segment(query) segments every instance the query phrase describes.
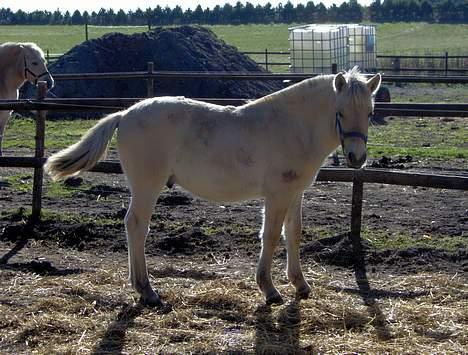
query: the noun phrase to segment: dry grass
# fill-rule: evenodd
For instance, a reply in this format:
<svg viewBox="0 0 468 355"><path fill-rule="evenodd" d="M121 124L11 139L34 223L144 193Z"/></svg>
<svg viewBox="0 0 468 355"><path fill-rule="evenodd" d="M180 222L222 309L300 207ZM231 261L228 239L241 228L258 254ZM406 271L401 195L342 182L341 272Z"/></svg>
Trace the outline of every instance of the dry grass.
<svg viewBox="0 0 468 355"><path fill-rule="evenodd" d="M322 352L341 353L361 352L380 353L464 353L468 343L467 283L461 274L425 273L409 275L369 274L369 281L372 293L363 298L359 290L365 290L367 280L362 280L357 287L354 272L330 269L314 264L306 265L307 278L313 281L313 294L311 299L297 303L292 298L293 290L284 277L282 262L275 265L276 281L287 302L281 306L269 308L264 306L253 277L254 261L242 259L222 260L213 256L206 261L184 258L150 258L150 271L153 276L152 282L161 292L165 300L173 305L173 311L168 313L142 308L135 304L134 294L127 285L126 256L119 254L83 253L67 250L57 250L55 255L47 254L47 260L60 271L52 274L41 274L26 272L24 266L34 258L40 262L40 247L27 247L9 261L8 267L1 266L0 289L0 353L123 353L254 352L263 354L310 353ZM0 251L2 255L11 249L1 244Z"/></svg>

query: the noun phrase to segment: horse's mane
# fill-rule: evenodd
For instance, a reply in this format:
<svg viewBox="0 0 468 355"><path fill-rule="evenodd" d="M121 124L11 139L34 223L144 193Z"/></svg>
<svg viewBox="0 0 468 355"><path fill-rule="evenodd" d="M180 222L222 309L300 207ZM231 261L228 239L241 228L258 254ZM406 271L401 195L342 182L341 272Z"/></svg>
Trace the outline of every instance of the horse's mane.
<svg viewBox="0 0 468 355"><path fill-rule="evenodd" d="M6 54L13 49L18 47L20 45L26 48L40 56L40 57L43 61L45 58L44 53L40 47L36 44L31 42L15 43L17 42L6 42L2 44L0 44L0 60L4 59L4 54Z"/></svg>
<svg viewBox="0 0 468 355"><path fill-rule="evenodd" d="M356 66L350 70L344 73L347 83L349 91L347 89L346 93L352 100L357 107L359 107L367 103L362 98L369 96L369 90L366 84L366 79L364 75L360 72L358 67Z"/></svg>
<svg viewBox="0 0 468 355"><path fill-rule="evenodd" d="M313 88L322 94L325 86L332 82L335 75L331 75L320 75L294 84L276 92L250 102L243 107L246 107L260 104L263 102L273 101L277 98L294 95L296 98L306 94L310 95L310 89ZM369 96L369 90L366 84L366 77L362 74L357 66L356 66L351 69L343 73L344 77L346 78L348 90L346 90L346 95L349 95L352 101L359 107L365 104L367 102L363 98ZM306 96L304 100L309 100Z"/></svg>

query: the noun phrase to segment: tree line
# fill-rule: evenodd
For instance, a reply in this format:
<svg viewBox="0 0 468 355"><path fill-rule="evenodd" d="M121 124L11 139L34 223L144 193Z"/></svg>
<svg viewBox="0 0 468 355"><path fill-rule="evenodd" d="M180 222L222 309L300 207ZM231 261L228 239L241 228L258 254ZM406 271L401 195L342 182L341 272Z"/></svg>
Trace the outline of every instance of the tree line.
<svg viewBox="0 0 468 355"><path fill-rule="evenodd" d="M21 10L14 12L7 8L0 8L0 25L81 25L87 23L91 25L146 25L211 24L284 23L325 23L329 22L342 23L354 23L366 20L376 22L418 21L449 23L468 23L468 3L464 0L375 0L368 6L362 6L355 0L349 0L338 6L334 4L328 8L321 2L316 4L312 1L294 6L290 1L275 7L269 3L255 6L249 2L243 3L239 1L233 6L227 3L222 6L217 5L213 8L203 8L199 5L194 9L183 10L179 5L172 8L158 6L144 10L126 11L101 8L98 12L64 11L42 11L25 12Z"/></svg>

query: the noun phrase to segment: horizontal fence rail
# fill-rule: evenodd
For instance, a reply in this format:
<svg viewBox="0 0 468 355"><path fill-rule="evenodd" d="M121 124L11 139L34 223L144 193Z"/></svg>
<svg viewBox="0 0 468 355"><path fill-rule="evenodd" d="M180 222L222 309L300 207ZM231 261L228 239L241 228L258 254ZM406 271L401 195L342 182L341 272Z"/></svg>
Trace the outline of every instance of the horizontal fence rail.
<svg viewBox="0 0 468 355"><path fill-rule="evenodd" d="M93 80L112 79L116 80L133 79L195 79L244 80L281 80L300 81L320 75L320 73L305 74L289 73L238 72L207 72L185 71L143 71L139 72L128 72L86 73L60 74L53 74L55 81L68 80ZM407 83L434 83L457 84L468 84L468 76L429 76L399 75L383 74L382 78L384 82Z"/></svg>
<svg viewBox="0 0 468 355"><path fill-rule="evenodd" d="M317 176L317 181L353 182L357 177L364 183L371 183L436 188L464 190L468 190L468 177L453 175L434 174L408 173L383 169L367 168L358 170L346 168L321 168ZM23 157L0 157L0 167L33 168L41 168L45 163L47 158ZM90 172L122 174L122 170L119 161L100 161Z"/></svg>
<svg viewBox="0 0 468 355"><path fill-rule="evenodd" d="M71 111L114 111L126 108L145 98L88 98L60 99L56 99L33 100L0 100L0 110L37 110L60 111L64 112ZM447 104L413 103L386 103L376 102L373 113L385 116L428 117L468 117L468 104L451 103ZM251 101L246 99L228 99L206 98L198 98L198 100L221 105L241 105Z"/></svg>

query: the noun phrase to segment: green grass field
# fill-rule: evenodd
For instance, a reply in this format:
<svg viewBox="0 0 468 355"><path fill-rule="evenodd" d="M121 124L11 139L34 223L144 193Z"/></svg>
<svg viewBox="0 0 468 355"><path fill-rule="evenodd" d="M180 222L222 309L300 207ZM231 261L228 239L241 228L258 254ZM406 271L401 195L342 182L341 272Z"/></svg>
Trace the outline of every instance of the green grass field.
<svg viewBox="0 0 468 355"><path fill-rule="evenodd" d="M371 126L369 134L369 157L376 158L383 156L403 156L410 155L415 158L428 159L468 159L468 122L462 119L443 121L434 118L416 119L401 119L393 119L390 124L382 126ZM47 121L46 126L47 135L46 142L46 148L54 150L61 149L75 142L90 128L95 124L97 120L75 120L71 121ZM8 125L4 143L6 150L27 149L34 150L34 143L35 125L33 119L11 119ZM424 135L420 134L423 129Z"/></svg>
<svg viewBox="0 0 468 355"><path fill-rule="evenodd" d="M386 23L377 25L377 43L378 53L411 53L418 52L423 53L427 51L438 53L447 51L454 53L467 52L468 34L468 25L458 25L415 23ZM270 25L228 25L206 26L211 29L222 39L228 43L237 47L242 51L257 51L267 49L273 51L288 51L288 28L292 25L282 24L272 24ZM0 26L0 43L8 41L33 41L51 53L63 53L85 40L85 33L84 26ZM116 31L124 33L130 33L146 31L147 27L95 27L89 26L89 38L97 38L106 33Z"/></svg>

